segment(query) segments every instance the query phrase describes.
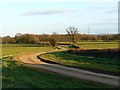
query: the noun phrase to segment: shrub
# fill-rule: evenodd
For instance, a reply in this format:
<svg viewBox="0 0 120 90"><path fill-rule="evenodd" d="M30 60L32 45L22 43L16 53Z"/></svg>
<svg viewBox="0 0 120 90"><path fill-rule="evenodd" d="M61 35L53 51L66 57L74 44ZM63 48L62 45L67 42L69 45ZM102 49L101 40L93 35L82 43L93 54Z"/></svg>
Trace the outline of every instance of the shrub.
<svg viewBox="0 0 120 90"><path fill-rule="evenodd" d="M49 38L50 45L54 47L55 47L57 43L56 39L52 38L50 40Z"/></svg>

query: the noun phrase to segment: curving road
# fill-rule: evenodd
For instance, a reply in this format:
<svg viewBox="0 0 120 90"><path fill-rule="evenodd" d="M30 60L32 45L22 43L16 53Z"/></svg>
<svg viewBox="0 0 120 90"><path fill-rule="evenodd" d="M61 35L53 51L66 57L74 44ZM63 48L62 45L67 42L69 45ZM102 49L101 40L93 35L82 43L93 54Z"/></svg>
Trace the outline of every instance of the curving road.
<svg viewBox="0 0 120 90"><path fill-rule="evenodd" d="M40 61L37 57L38 55L46 53L44 52L40 53L35 53L26 55L22 55L16 58L16 60L26 65L34 68L38 68L47 70L58 73L66 75L80 79L88 80L90 81L106 84L116 86L118 87L118 80L120 77L108 75L104 74L96 73L88 71L83 70L70 67L60 65L56 64L51 64Z"/></svg>

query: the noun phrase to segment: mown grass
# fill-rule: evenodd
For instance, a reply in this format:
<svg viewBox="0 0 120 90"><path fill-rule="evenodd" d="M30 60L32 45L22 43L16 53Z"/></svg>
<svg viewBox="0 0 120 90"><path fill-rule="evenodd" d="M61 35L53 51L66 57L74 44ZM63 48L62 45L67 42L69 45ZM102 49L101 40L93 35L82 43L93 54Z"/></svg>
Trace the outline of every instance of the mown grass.
<svg viewBox="0 0 120 90"><path fill-rule="evenodd" d="M84 48L87 49L97 49L110 48L118 48L118 43L80 43L79 46Z"/></svg>
<svg viewBox="0 0 120 90"><path fill-rule="evenodd" d="M3 88L105 88L109 87L109 86L104 85L92 82L91 82L80 80L73 78L62 75L61 75L54 73L48 72L44 70L40 69L39 70L35 70L35 69L24 66L16 62L10 62L8 58L8 60L6 59L3 64L3 77L2 75L3 81Z"/></svg>
<svg viewBox="0 0 120 90"><path fill-rule="evenodd" d="M9 44L7 47L3 47L3 51L2 52L4 56L7 55L7 56L2 58L2 87L5 88L103 88L107 87L109 88L110 86L100 84L92 82L91 82L80 80L73 78L62 75L61 75L54 73L39 69L35 69L28 67L25 66L20 64L21 63L16 62L12 59L14 55L19 54L22 52L36 52L49 51L54 50L50 47L38 47L40 48L32 47L9 47Z"/></svg>
<svg viewBox="0 0 120 90"><path fill-rule="evenodd" d="M85 49L96 49L109 48L118 48L118 42L79 42L76 44ZM67 42L58 42L58 46L60 44L66 45L65 44L67 45L71 43Z"/></svg>
<svg viewBox="0 0 120 90"><path fill-rule="evenodd" d="M119 64L119 60L116 58L111 58L101 57L101 58L90 56L86 56L71 54L67 52L54 52L56 53L45 54L40 56L41 58L52 61L59 63L64 65L71 66L79 68L89 69L93 69L99 71L101 71L105 73L106 72L112 73L115 74L113 73L117 74L119 70L118 71Z"/></svg>
<svg viewBox="0 0 120 90"><path fill-rule="evenodd" d="M7 55L12 55L19 54L23 52L25 53L26 52L30 52L28 53L35 52L44 52L53 50L53 48L51 47L11 47L7 46L9 47L2 47L2 56Z"/></svg>

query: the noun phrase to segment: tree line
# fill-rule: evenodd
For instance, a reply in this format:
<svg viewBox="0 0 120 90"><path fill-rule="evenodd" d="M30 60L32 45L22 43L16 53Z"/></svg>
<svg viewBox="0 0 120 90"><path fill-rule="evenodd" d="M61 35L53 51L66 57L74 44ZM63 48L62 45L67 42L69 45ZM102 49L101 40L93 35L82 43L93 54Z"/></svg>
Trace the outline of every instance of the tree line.
<svg viewBox="0 0 120 90"><path fill-rule="evenodd" d="M51 34L42 34L38 35L34 34L24 34L18 33L13 37L8 36L0 37L0 43L3 44L38 44L44 42L48 42L53 39L54 39L58 42L71 42L71 38L70 38L72 34L59 34L55 33ZM86 34L82 34L76 33L75 40L76 38L77 42L86 41L118 41L120 38L120 34L116 34L102 35L98 35ZM74 39L73 42L75 42Z"/></svg>

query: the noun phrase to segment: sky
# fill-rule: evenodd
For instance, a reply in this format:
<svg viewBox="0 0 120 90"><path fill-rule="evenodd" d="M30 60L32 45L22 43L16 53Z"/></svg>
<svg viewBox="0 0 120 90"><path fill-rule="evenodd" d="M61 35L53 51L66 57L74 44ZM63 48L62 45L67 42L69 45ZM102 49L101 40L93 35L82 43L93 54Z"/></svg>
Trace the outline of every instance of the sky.
<svg viewBox="0 0 120 90"><path fill-rule="evenodd" d="M16 33L20 33L25 34L25 33L36 34L51 34L54 32L61 34L63 34L67 33L66 30L68 27L72 26L78 28L79 32L79 33L86 34L88 33L88 26L89 28L89 33L92 34L113 34L118 33L118 2L119 0L75 0L51 0L51 3L50 0L8 0L1 0L0 3L0 36L5 36L9 35L11 36L15 36Z"/></svg>

